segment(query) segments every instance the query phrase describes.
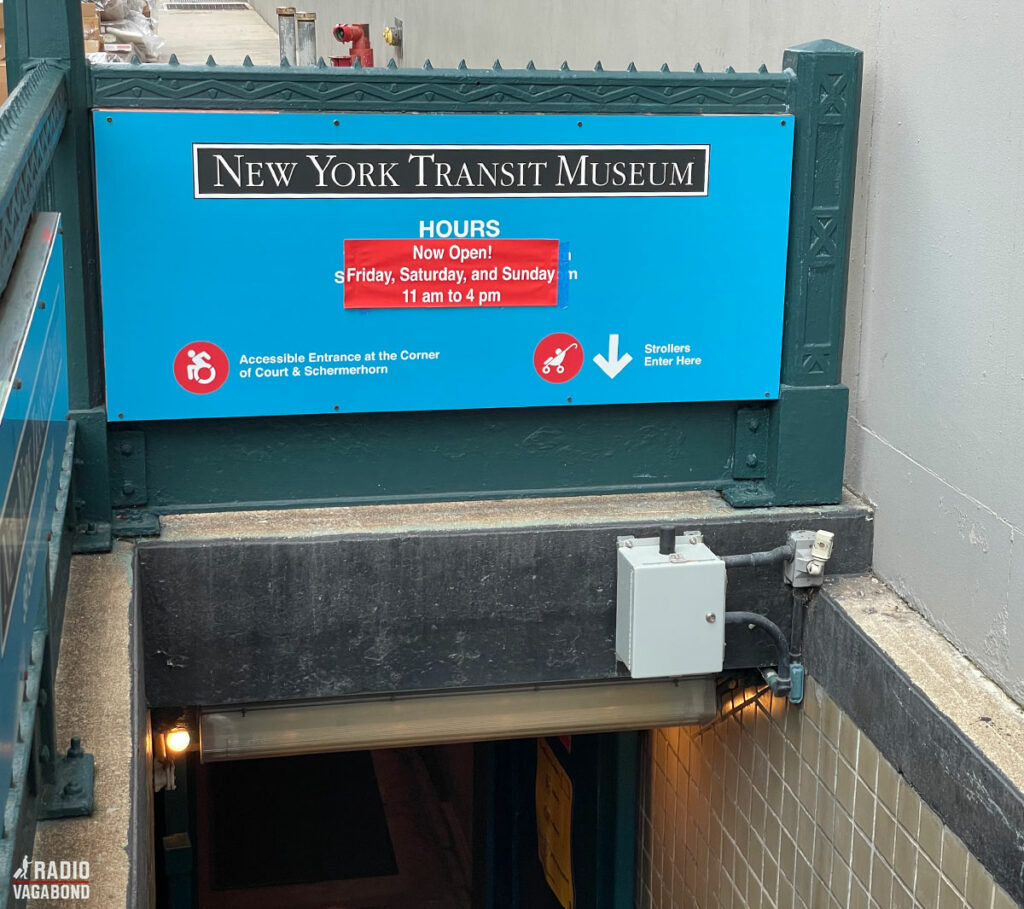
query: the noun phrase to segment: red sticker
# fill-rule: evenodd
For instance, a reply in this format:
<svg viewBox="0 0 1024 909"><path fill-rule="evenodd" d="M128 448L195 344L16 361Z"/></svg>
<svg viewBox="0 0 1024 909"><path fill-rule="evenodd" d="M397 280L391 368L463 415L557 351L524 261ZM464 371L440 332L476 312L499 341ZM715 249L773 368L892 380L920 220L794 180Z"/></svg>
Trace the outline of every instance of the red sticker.
<svg viewBox="0 0 1024 909"><path fill-rule="evenodd" d="M344 284L344 309L536 307L556 306L558 301L559 241L550 239L440 240L344 240L345 268L336 274L336 282Z"/></svg>
<svg viewBox="0 0 1024 909"><path fill-rule="evenodd" d="M534 353L534 366L538 374L548 382L559 383L568 381L577 375L582 367L584 360L582 347L576 338L566 333L554 333L544 338L537 346Z"/></svg>
<svg viewBox="0 0 1024 909"><path fill-rule="evenodd" d="M177 354L174 361L174 375L179 384L187 391L197 394L208 394L220 388L227 379L229 372L229 361L224 351L216 345L206 341L196 341L185 346Z"/></svg>

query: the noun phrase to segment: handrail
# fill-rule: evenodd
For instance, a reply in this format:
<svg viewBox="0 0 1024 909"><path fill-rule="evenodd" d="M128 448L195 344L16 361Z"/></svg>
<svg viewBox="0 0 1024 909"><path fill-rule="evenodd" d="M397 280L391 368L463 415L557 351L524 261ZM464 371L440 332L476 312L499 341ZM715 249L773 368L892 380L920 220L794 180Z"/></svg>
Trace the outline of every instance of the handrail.
<svg viewBox="0 0 1024 909"><path fill-rule="evenodd" d="M27 224L64 127L69 107L69 102L65 72L59 65L44 60L36 64L19 83L0 109L0 292L5 287L11 273Z"/></svg>

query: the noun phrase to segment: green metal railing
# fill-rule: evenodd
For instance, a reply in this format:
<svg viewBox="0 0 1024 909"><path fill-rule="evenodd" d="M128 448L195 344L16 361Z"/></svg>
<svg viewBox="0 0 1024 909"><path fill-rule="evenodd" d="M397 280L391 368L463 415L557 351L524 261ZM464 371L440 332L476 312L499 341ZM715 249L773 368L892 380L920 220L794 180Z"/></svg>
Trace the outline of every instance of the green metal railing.
<svg viewBox="0 0 1024 909"><path fill-rule="evenodd" d="M23 68L21 78L0 111L0 443L0 641L0 781L6 788L0 843L0 875L8 880L32 852L36 819L92 812L92 759L76 744L64 759L58 758L53 705L54 678L59 653L73 533L70 503L76 425L66 419L67 409L62 231L57 213L39 214L40 208L51 208L55 193L54 163L65 131L70 105L66 69L57 62L41 60ZM6 883L0 894L0 908L16 897Z"/></svg>
<svg viewBox="0 0 1024 909"><path fill-rule="evenodd" d="M827 40L787 50L779 73L694 72L608 72L598 64L593 71L504 69L497 60L490 70L385 68L273 67L202 65L101 65L89 70L89 105L99 108L356 112L478 113L795 114L796 132L780 397L778 401L423 413L395 413L109 424L95 407L79 419L98 421L92 475L82 486L95 492L85 508L102 523L114 508L116 532L152 531L147 515L172 511L714 488L736 506L837 502L841 493L848 391L839 383L861 75L861 53ZM106 433L109 464L104 472L98 438ZM245 470L224 470L224 465L245 462Z"/></svg>
<svg viewBox="0 0 1024 909"><path fill-rule="evenodd" d="M6 286L15 262L30 216L36 208L36 200L50 178L50 166L66 122L69 105L65 70L49 61L41 61L29 71L15 87L0 112L0 289Z"/></svg>
<svg viewBox="0 0 1024 909"><path fill-rule="evenodd" d="M81 536L81 548L105 549L112 533L153 532L158 513L191 510L714 488L736 506L838 502L841 492L848 394L840 375L861 75L861 53L832 42L820 41L787 50L779 73L694 72L625 72L556 70L471 69L346 69L215 65L105 65L72 71L69 120L53 183L71 235L65 237L75 281L69 287L69 359L73 415L79 426L78 512L89 532ZM97 282L91 143L85 116L92 107L353 112L608 113L657 114L794 113L795 149L779 401L422 413L394 413L109 424L103 401L102 318ZM31 8L53 7L45 31L60 30L63 0L48 0ZM29 59L14 41L13 60ZM222 469L244 460L245 470Z"/></svg>

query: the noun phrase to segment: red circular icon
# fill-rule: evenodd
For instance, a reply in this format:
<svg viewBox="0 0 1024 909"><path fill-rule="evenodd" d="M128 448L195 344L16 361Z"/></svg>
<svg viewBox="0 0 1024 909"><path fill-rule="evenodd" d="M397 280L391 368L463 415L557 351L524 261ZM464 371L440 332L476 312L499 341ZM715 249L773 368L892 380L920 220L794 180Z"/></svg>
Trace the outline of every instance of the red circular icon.
<svg viewBox="0 0 1024 909"><path fill-rule="evenodd" d="M206 341L196 341L185 346L177 354L174 361L174 375L179 384L187 391L197 394L208 394L220 388L227 379L229 372L229 361L224 351L216 345Z"/></svg>
<svg viewBox="0 0 1024 909"><path fill-rule="evenodd" d="M534 365L538 374L547 381L554 383L566 382L578 374L584 362L582 347L576 338L566 333L554 333L544 338L537 346L534 353Z"/></svg>

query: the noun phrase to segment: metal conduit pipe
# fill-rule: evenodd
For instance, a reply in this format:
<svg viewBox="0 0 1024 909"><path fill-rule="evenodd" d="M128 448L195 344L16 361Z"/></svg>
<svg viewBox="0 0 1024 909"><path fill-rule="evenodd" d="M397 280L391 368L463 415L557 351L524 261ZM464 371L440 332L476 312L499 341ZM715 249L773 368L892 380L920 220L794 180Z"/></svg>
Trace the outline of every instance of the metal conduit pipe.
<svg viewBox="0 0 1024 909"><path fill-rule="evenodd" d="M785 544L771 550L737 555L728 555L722 557L727 569L743 567L759 567L782 563L793 559L795 555L795 547L791 544Z"/></svg>
<svg viewBox="0 0 1024 909"><path fill-rule="evenodd" d="M790 645L780 627L765 616L753 612L737 611L727 611L725 615L725 624L753 625L767 632L772 638L778 654L778 671L765 673L765 678L774 694L783 695L788 694L791 686L790 659Z"/></svg>
<svg viewBox="0 0 1024 909"><path fill-rule="evenodd" d="M789 651L791 662L802 662L802 641L804 632L805 612L820 588L815 587L809 588L793 588L792 593L792 623L790 637L790 647Z"/></svg>

